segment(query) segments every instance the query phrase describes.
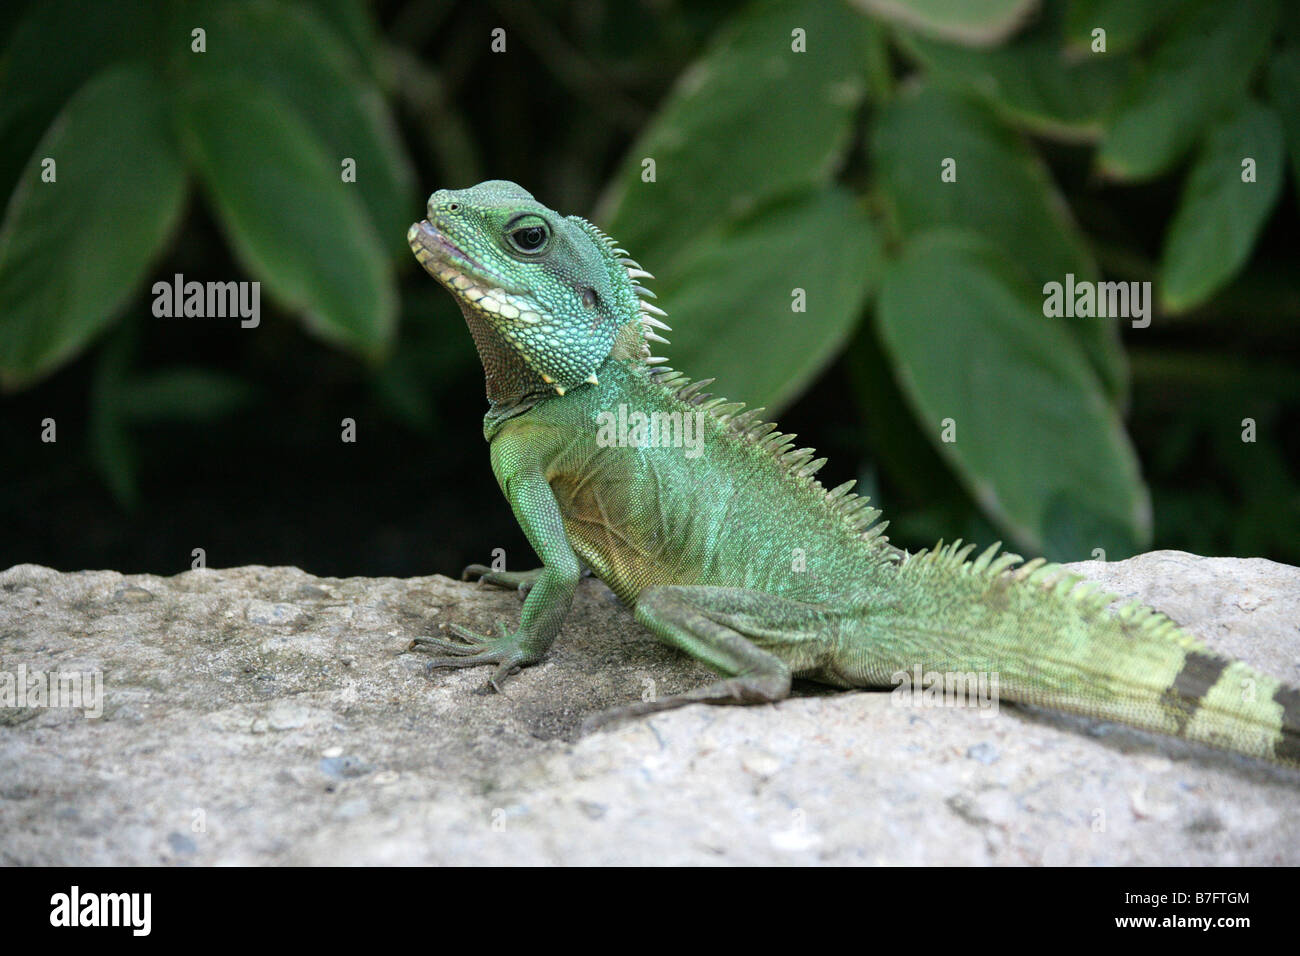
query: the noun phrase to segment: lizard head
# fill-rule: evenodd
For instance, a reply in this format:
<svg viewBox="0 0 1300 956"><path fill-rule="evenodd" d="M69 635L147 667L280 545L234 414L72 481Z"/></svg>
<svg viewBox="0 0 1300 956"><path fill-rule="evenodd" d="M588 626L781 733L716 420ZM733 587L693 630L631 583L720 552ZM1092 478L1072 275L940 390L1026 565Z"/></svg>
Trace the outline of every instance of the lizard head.
<svg viewBox="0 0 1300 956"><path fill-rule="evenodd" d="M428 199L427 218L409 227L408 244L423 267L456 297L473 335L487 376L489 397L495 405L513 405L553 391L561 395L584 383L597 383L596 371L611 354L636 361L648 358L647 337L661 342L651 329L665 327L644 310L658 311L640 300L651 295L636 283L645 273L592 224L576 216L563 216L537 202L528 192L510 181L488 181L464 190L438 190Z"/></svg>

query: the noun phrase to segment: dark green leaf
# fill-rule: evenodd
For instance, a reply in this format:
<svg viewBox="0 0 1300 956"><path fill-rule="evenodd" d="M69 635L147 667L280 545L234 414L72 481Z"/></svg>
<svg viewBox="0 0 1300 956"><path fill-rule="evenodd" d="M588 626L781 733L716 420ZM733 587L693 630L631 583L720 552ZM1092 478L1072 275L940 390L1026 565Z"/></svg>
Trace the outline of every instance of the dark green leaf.
<svg viewBox="0 0 1300 956"><path fill-rule="evenodd" d="M1162 306L1169 312L1183 311L1206 300L1233 278L1249 258L1257 236L1279 196L1283 177L1283 132L1276 112L1249 100L1238 111L1210 131L1187 178L1179 208L1170 225L1161 266L1160 287ZM1244 182L1243 159L1255 160L1255 182Z"/></svg>
<svg viewBox="0 0 1300 956"><path fill-rule="evenodd" d="M379 40L372 14L372 5L362 0L297 0L315 9L323 20L328 23L339 37L346 41L368 73L375 74L378 66L376 53L379 46Z"/></svg>
<svg viewBox="0 0 1300 956"><path fill-rule="evenodd" d="M983 104L949 91L926 88L899 96L880 113L873 137L873 158L886 194L906 235L944 224L967 228L999 244L1039 287L1051 281L1063 282L1070 272L1078 279L1096 279L1096 266L1044 164L1019 135L1004 126ZM1114 321L1091 321L1073 329L1112 395L1121 395L1125 387L1125 372ZM955 159L956 182L941 181L943 162Z"/></svg>
<svg viewBox="0 0 1300 956"><path fill-rule="evenodd" d="M866 90L860 68L869 22L841 4L814 0L793 0L785 3L763 2L746 9L681 77L666 104L632 148L597 217L631 254L652 271L670 275L701 233L717 230L776 197L829 183L848 146L854 113ZM807 52L792 52L792 29L806 30ZM655 160L657 182L642 182L642 159Z"/></svg>
<svg viewBox="0 0 1300 956"><path fill-rule="evenodd" d="M1004 47L980 52L915 36L902 39L907 50L928 69L934 82L954 85L988 100L1008 119L1034 133L1067 141L1089 141L1102 135L1104 117L1132 73L1132 61L1118 55L1074 55L1063 49L1057 32L1044 26L1024 35Z"/></svg>
<svg viewBox="0 0 1300 956"><path fill-rule="evenodd" d="M1274 55L1270 64L1269 77L1269 94L1271 103L1281 120L1291 166L1296 195L1300 198L1300 47L1290 46Z"/></svg>
<svg viewBox="0 0 1300 956"><path fill-rule="evenodd" d="M411 166L382 97L357 63L357 57L309 7L272 0L242 0L213 3L207 23L208 53L186 59L200 87L217 86L230 79L247 81L279 96L309 126L326 149L336 180L340 179L344 158L356 161L356 182L347 187L358 191L383 245L390 250L406 252L405 231L420 209Z"/></svg>
<svg viewBox="0 0 1300 956"><path fill-rule="evenodd" d="M137 350L139 325L128 319L113 331L95 358L91 383L88 416L88 445L91 461L119 505L130 510L138 503L137 455L121 413L121 398L125 376Z"/></svg>
<svg viewBox="0 0 1300 956"><path fill-rule="evenodd" d="M373 359L381 356L390 344L395 324L396 300L390 263L354 186L340 182L332 156L293 110L262 87L232 80L224 85L193 89L186 98L182 117L187 145L233 249L254 277L264 282L268 292L305 317L309 328L322 338Z"/></svg>
<svg viewBox="0 0 1300 956"><path fill-rule="evenodd" d="M121 310L169 239L183 206L185 180L181 159L172 135L166 96L149 69L141 65L117 66L91 80L68 103L32 157L0 225L0 383L10 387L33 382L73 356ZM41 182L41 161L47 156L57 163L57 182Z"/></svg>
<svg viewBox="0 0 1300 956"><path fill-rule="evenodd" d="M868 459L888 473L903 494L926 510L937 514L963 508L971 510L968 497L927 438L920 433L904 395L899 388L891 365L873 325L866 322L859 326L845 352L844 366L857 398L864 440L857 443L859 447L869 447ZM890 519L895 522L901 517L900 512L890 509ZM923 546L934 540L927 533ZM944 534L951 535L951 523Z"/></svg>
<svg viewBox="0 0 1300 956"><path fill-rule="evenodd" d="M1267 49L1276 21L1275 0L1241 0L1235 3L1202 0L1185 4L1175 25L1154 53L1150 65L1125 96L1102 143L1098 158L1100 170L1111 177L1136 180L1154 177L1167 169L1196 141L1203 130L1244 94L1253 71Z"/></svg>
<svg viewBox="0 0 1300 956"><path fill-rule="evenodd" d="M164 0L42 0L33 4L15 28L0 60L0 200L7 197L36 145L67 100L94 75L120 59L146 57L160 45L165 34Z"/></svg>
<svg viewBox="0 0 1300 956"><path fill-rule="evenodd" d="M120 386L119 409L122 416L136 422L166 422L197 423L214 421L248 406L256 397L256 389L235 376L198 367L173 367L135 377Z"/></svg>
<svg viewBox="0 0 1300 956"><path fill-rule="evenodd" d="M1146 542L1150 529L1149 505L1134 453L1121 422L1079 346L1060 320L1044 316L1041 299L999 248L969 232L937 229L909 242L901 258L886 268L877 314L883 342L921 426L985 512L1023 547L1042 553L1057 536L1053 524L1074 513L1080 525L1124 530L1131 541ZM941 440L944 420L955 422L955 442Z"/></svg>
<svg viewBox="0 0 1300 956"><path fill-rule="evenodd" d="M878 242L872 222L855 208L848 194L831 188L784 202L691 247L688 260L655 287L673 325L672 347L662 347L672 364L695 377L717 377L716 393L776 410L796 396L842 345L861 315L863 303L878 274ZM792 311L794 289L804 290L806 312Z"/></svg>
<svg viewBox="0 0 1300 956"><path fill-rule="evenodd" d="M1015 132L1005 127L985 106L961 95L934 88L925 88L896 97L878 116L873 135L873 158L883 185L905 234L938 225L964 226L981 233L1004 246L1036 282L1061 281L1069 271L1080 277L1093 277L1096 268L1060 194L1041 160ZM956 182L941 182L944 161L954 159Z"/></svg>
<svg viewBox="0 0 1300 956"><path fill-rule="evenodd" d="M1081 51L1092 51L1094 29L1105 29L1106 56L1134 49L1170 21L1183 4L1185 0L1085 0L1069 0L1066 27L1067 42Z"/></svg>

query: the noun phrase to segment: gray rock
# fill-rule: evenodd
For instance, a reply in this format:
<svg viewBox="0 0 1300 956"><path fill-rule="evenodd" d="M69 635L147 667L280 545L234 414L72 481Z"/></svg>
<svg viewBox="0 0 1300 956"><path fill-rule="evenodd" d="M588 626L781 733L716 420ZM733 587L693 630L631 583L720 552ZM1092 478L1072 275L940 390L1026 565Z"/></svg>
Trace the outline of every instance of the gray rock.
<svg viewBox="0 0 1300 956"><path fill-rule="evenodd" d="M0 864L834 863L983 864L1300 864L1300 772L1092 721L1002 705L993 719L970 708L899 708L882 692L827 693L809 684L778 706L735 708L690 707L580 737L584 716L653 693L671 694L711 679L709 671L655 642L596 580L584 580L569 621L549 660L510 679L502 694L483 693L486 669L425 673L423 655L406 651L410 639L454 620L483 631L519 613L519 595L446 579L320 579L293 568L198 569L168 578L99 571L69 574L25 564L0 573L0 671L102 674L102 716L85 707L0 707ZM1114 591L1158 606L1222 651L1300 685L1300 570L1261 560L1212 559L1159 551L1124 562L1078 564L1075 569Z"/></svg>

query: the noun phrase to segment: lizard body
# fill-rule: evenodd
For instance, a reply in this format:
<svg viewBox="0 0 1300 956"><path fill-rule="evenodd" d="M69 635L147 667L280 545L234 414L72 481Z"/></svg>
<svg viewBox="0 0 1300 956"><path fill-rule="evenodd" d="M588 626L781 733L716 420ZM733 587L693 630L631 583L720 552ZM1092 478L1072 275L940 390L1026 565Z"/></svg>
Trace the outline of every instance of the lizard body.
<svg viewBox="0 0 1300 956"><path fill-rule="evenodd" d="M741 405L717 399L649 353L665 328L641 281L650 276L591 223L547 209L514 183L490 181L468 189L433 193L425 220L412 226L407 238L419 262L458 300L483 362L490 406L484 424L494 475L544 567L523 573L467 568L494 585L528 588L519 628L491 638L454 626L458 640L418 637L415 645L439 652L430 667L496 664L496 680L543 658L566 617L584 565L601 578L658 638L700 659L724 676L716 684L619 709L620 717L689 704L774 702L788 696L792 677L806 677L839 687L891 687L898 672L993 674L1005 699L1108 719L1300 767L1300 691L1213 652L1162 614L1133 602L1112 612L1113 597L1057 566L987 549L977 556L959 542L910 555L888 544L878 512L844 485L828 490L814 476L823 461ZM658 426L624 434L637 419Z"/></svg>

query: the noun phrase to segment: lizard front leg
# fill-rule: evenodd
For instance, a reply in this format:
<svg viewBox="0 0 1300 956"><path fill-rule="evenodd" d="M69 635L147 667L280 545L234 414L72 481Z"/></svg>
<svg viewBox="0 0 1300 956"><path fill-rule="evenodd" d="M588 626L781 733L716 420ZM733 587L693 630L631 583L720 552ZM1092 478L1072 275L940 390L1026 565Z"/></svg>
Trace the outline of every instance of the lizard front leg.
<svg viewBox="0 0 1300 956"><path fill-rule="evenodd" d="M834 653L837 615L833 608L786 599L766 592L745 589L702 586L663 586L646 589L638 598L635 617L660 640L687 653L726 676L720 681L683 693L649 701L644 701L591 715L582 727L587 732L614 721L697 703L718 704L774 703L789 696L792 675L818 671Z"/></svg>
<svg viewBox="0 0 1300 956"><path fill-rule="evenodd" d="M539 468L526 467L502 477L501 484L523 531L543 562L543 567L527 574L533 580L524 603L519 627L512 632L502 625L498 637L482 635L457 625L450 625L450 630L462 640L456 641L435 637L416 637L410 649L429 649L444 654L429 661L428 669L496 664L497 668L490 683L499 689L499 682L515 670L541 660L553 642L570 608L581 573L581 565L566 536L559 508L548 482Z"/></svg>

